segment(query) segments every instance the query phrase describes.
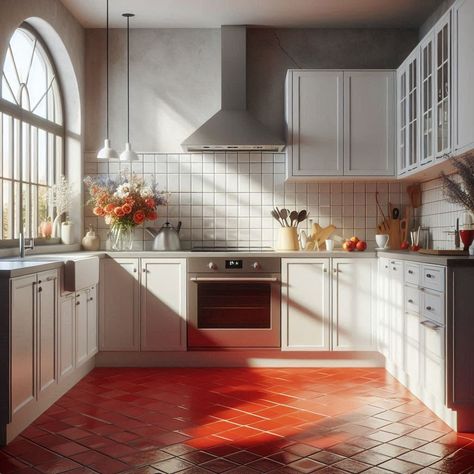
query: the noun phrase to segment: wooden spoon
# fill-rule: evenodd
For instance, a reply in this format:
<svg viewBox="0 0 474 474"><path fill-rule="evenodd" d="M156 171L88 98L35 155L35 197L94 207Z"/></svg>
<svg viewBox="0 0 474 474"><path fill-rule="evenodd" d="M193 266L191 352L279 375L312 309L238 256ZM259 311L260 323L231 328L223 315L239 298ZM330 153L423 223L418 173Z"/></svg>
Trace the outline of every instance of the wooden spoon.
<svg viewBox="0 0 474 474"><path fill-rule="evenodd" d="M290 226L293 227L295 222L297 223L298 217L298 213L295 209L294 211L291 211L290 216Z"/></svg>
<svg viewBox="0 0 474 474"><path fill-rule="evenodd" d="M283 227L283 223L282 223L278 213L274 208L271 212L272 217Z"/></svg>
<svg viewBox="0 0 474 474"><path fill-rule="evenodd" d="M306 210L301 210L298 214L297 218L297 222L296 227L307 218L308 214Z"/></svg>
<svg viewBox="0 0 474 474"><path fill-rule="evenodd" d="M285 222L285 226L288 227L289 227L288 221L287 220L288 214L288 210L286 209L281 209L280 211L280 215L281 219Z"/></svg>

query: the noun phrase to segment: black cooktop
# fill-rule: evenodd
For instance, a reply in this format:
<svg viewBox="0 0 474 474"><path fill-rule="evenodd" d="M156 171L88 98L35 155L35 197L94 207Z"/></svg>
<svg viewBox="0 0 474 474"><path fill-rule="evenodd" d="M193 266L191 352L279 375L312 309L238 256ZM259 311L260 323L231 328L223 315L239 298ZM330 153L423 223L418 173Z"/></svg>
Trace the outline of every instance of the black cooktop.
<svg viewBox="0 0 474 474"><path fill-rule="evenodd" d="M235 246L196 246L191 249L192 252L232 252L230 253L241 252L243 253L248 252L273 252L273 249L271 247L251 246L247 247Z"/></svg>

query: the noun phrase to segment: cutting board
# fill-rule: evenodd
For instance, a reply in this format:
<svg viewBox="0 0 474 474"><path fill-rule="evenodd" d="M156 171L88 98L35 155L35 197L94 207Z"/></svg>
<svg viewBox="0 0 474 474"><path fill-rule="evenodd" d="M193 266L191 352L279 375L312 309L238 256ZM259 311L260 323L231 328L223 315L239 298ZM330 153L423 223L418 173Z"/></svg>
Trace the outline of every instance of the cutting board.
<svg viewBox="0 0 474 474"><path fill-rule="evenodd" d="M389 229L388 233L390 237L389 240L388 245L391 249L398 250L400 249L401 239L400 219L395 219L392 218L388 219L387 218Z"/></svg>
<svg viewBox="0 0 474 474"><path fill-rule="evenodd" d="M417 252L421 254L434 255L455 256L465 256L470 255L468 251L452 249L421 249Z"/></svg>

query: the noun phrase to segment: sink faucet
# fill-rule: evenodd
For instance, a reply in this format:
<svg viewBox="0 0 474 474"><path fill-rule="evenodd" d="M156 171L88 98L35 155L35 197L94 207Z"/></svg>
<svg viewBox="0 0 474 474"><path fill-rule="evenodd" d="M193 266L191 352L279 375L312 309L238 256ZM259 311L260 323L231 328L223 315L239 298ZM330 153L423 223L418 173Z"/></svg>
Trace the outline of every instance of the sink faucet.
<svg viewBox="0 0 474 474"><path fill-rule="evenodd" d="M25 238L23 233L21 232L19 235L19 245L20 257L23 258L25 257L25 250L33 250L34 248L34 239L32 238L29 239Z"/></svg>

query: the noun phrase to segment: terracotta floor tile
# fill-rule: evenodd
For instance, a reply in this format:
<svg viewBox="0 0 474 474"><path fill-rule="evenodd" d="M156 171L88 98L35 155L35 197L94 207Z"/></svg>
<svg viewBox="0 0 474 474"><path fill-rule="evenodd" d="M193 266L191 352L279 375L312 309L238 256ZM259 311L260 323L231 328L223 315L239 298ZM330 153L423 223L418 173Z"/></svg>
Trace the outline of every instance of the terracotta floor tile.
<svg viewBox="0 0 474 474"><path fill-rule="evenodd" d="M96 368L42 415L15 440L0 451L0 473L67 472L74 474L91 473L165 473L208 474L224 472L231 474L253 474L257 473L288 474L311 472L333 474L365 472L371 474L422 472L426 474L469 472L474 465L474 435L453 432L382 368L335 369L329 368L286 369L220 368L210 369Z"/></svg>

